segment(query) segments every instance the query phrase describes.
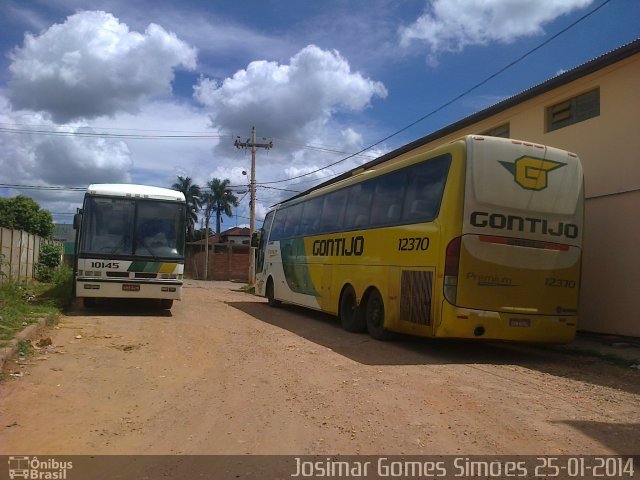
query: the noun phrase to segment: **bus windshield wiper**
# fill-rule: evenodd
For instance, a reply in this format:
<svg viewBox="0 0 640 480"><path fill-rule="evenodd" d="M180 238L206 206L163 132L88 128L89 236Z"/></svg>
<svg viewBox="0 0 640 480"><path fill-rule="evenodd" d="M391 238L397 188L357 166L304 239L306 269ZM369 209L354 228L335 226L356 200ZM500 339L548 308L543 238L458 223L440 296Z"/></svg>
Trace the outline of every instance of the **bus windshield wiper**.
<svg viewBox="0 0 640 480"><path fill-rule="evenodd" d="M118 252L121 248L125 246L129 237L128 235L124 235L120 241L112 250L108 252L108 255L112 255Z"/></svg>
<svg viewBox="0 0 640 480"><path fill-rule="evenodd" d="M151 255L154 261L159 261L159 257L155 251L150 247L148 246L144 240L140 239L140 245L142 245Z"/></svg>

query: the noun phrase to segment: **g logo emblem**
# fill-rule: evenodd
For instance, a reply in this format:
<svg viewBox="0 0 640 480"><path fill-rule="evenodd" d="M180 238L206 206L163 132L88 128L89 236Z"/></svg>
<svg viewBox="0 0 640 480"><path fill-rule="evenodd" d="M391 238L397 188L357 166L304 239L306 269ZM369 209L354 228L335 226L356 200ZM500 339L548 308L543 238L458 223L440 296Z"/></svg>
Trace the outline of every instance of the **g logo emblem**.
<svg viewBox="0 0 640 480"><path fill-rule="evenodd" d="M545 189L548 185L548 173L554 170L565 166L566 164L549 160L526 156L522 156L513 163L499 161L510 173L514 175L515 182L523 188L529 190L539 191Z"/></svg>

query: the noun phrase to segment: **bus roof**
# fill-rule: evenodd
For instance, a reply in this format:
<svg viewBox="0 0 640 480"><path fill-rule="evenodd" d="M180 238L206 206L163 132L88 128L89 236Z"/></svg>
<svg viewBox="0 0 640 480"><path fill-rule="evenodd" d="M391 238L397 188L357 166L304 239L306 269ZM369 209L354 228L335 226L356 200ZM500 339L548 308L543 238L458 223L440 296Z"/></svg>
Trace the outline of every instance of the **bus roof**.
<svg viewBox="0 0 640 480"><path fill-rule="evenodd" d="M175 190L153 186L130 184L91 184L88 188L87 192L89 195L126 197L150 199L165 200L181 202L185 202L185 198L183 193Z"/></svg>
<svg viewBox="0 0 640 480"><path fill-rule="evenodd" d="M370 175L381 173L387 168L393 168L400 164L408 165L415 162L417 156L426 157L431 156L440 150L445 149L454 143L461 142L467 143L472 140L482 140L487 144L491 144L495 146L507 144L516 144L535 145L531 143L514 139L479 135L475 134L467 134L454 139L446 143L425 151L417 152L413 155L409 155L398 161L398 157L411 151L400 153L395 157L391 157L387 154L369 162L354 168L327 181L288 198L270 208L279 208L285 206L293 205L304 198L309 198L322 195L333 190L356 183L365 179ZM574 156L576 154L536 144L536 146Z"/></svg>

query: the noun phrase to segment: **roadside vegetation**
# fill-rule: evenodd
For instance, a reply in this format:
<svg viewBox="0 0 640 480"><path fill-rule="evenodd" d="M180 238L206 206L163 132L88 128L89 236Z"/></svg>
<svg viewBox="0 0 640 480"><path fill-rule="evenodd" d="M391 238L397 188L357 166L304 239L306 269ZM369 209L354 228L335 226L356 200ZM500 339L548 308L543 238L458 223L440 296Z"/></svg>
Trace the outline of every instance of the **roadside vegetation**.
<svg viewBox="0 0 640 480"><path fill-rule="evenodd" d="M27 282L23 281L18 282L7 278L0 279L0 347L4 347L22 330L30 324L35 323L44 318L50 326L57 323L58 316L72 301L72 270L66 266L51 266L52 262L49 257L47 265L39 264L37 268L37 280Z"/></svg>
<svg viewBox="0 0 640 480"><path fill-rule="evenodd" d="M62 244L51 241L54 230L54 226L50 212L42 209L36 201L23 195L12 198L0 198L0 227L26 232L42 238L39 254L39 261L35 269L35 281L16 280L8 277L4 256L0 254L0 299L0 347L4 347L25 327L44 318L50 324L55 324L60 312L72 302L72 270L61 264L62 254ZM22 353L30 347L30 342L20 342L17 349Z"/></svg>

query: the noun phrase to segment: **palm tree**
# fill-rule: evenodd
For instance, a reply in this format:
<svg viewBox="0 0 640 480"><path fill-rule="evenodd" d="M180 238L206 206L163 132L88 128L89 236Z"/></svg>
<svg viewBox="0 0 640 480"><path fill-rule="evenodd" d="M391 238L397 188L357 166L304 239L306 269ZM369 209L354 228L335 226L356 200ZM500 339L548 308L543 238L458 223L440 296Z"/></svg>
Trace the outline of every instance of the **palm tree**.
<svg viewBox="0 0 640 480"><path fill-rule="evenodd" d="M185 195L187 212L186 225L186 235L188 240L193 239L195 225L198 217L197 214L202 202L200 187L196 184L192 183L192 179L188 177L177 176L177 182L173 184L171 188L181 192Z"/></svg>
<svg viewBox="0 0 640 480"><path fill-rule="evenodd" d="M210 190L203 195L205 228L205 243L206 247L205 254L205 261L204 280L208 280L209 252L209 244L208 235L211 216L215 211L216 217L216 235L219 240L220 234L221 215L224 213L231 218L232 214L231 206L238 206L238 200L228 189L230 181L226 179L222 181L216 178L206 183L206 188Z"/></svg>
<svg viewBox="0 0 640 480"><path fill-rule="evenodd" d="M229 189L230 179L222 180L215 178L206 183L206 187L211 191L205 195L206 208L210 217L215 211L216 219L216 235L220 237L221 222L223 213L229 217L233 217L232 207L238 207L238 199Z"/></svg>

